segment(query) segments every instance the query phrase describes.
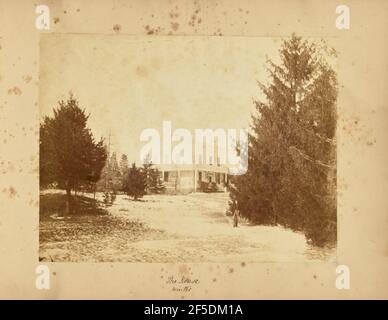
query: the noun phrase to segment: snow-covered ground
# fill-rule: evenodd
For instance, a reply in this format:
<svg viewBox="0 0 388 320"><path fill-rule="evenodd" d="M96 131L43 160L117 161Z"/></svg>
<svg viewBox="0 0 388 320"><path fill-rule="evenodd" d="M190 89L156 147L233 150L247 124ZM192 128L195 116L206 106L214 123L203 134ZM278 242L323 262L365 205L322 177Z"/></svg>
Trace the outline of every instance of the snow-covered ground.
<svg viewBox="0 0 388 320"><path fill-rule="evenodd" d="M145 196L142 202L129 201L127 197L122 195L118 196L114 205L108 210L114 215L125 219L142 221L152 229L163 230L167 236L165 239L140 240L129 244L129 249L147 257L146 261L163 262L185 261L190 262L270 262L318 260L335 260L335 251L316 248L307 245L304 235L278 226L253 226L246 223L240 223L239 227L233 229L232 218L225 215L228 201L228 193L195 193L187 195L163 195Z"/></svg>
<svg viewBox="0 0 388 320"><path fill-rule="evenodd" d="M53 217L40 222L40 258L45 261L133 262L248 262L285 262L323 260L330 261L335 260L335 250L322 249L311 247L307 244L304 235L278 226L254 226L242 221L236 229L232 225L232 218L225 215L228 201L228 193L196 193L187 195L147 195L140 201L131 201L124 195L118 195L113 205L107 208L111 215L99 217L88 216L59 220ZM100 193L96 198L102 198Z"/></svg>

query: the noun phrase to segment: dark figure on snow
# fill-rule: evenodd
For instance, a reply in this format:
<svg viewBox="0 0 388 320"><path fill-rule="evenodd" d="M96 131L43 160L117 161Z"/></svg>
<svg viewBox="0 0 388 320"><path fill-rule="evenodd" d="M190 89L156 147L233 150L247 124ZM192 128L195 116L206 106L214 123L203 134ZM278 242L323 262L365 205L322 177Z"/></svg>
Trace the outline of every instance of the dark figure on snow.
<svg viewBox="0 0 388 320"><path fill-rule="evenodd" d="M233 227L238 227L239 212L236 201L234 204L233 217Z"/></svg>

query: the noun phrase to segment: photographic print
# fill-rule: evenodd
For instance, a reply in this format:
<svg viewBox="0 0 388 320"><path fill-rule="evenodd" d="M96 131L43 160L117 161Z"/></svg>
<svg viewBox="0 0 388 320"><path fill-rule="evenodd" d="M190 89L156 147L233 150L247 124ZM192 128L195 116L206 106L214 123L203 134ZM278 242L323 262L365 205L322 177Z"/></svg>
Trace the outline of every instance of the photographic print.
<svg viewBox="0 0 388 320"><path fill-rule="evenodd" d="M178 305L146 304L140 315L163 315L248 314L245 305L213 303L209 300L326 299L387 299L388 293L387 189L388 185L387 155L388 29L388 3L384 0L361 1L263 0L149 0L145 1L99 0L48 0L43 2L27 0L0 1L0 299L98 299L210 301L178 309Z"/></svg>
<svg viewBox="0 0 388 320"><path fill-rule="evenodd" d="M336 126L337 79L335 68L335 50L322 39L303 38L293 34L290 38L150 37L75 35L45 35L41 38L40 105L40 219L39 230L40 260L58 262L273 262L335 259L337 225L336 208Z"/></svg>

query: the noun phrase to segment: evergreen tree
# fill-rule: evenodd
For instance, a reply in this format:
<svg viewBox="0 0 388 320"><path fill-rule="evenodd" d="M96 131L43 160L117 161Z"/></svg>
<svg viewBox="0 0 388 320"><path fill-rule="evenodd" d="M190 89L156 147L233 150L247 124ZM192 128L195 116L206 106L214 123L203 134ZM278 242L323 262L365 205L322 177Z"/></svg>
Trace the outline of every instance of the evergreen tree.
<svg viewBox="0 0 388 320"><path fill-rule="evenodd" d="M120 161L120 171L123 178L126 174L129 168L128 162L128 158L126 154L122 154Z"/></svg>
<svg viewBox="0 0 388 320"><path fill-rule="evenodd" d="M98 191L102 191L106 192L107 190L112 189L111 186L112 181L111 180L111 173L110 167L111 169L110 161L110 157L108 153L108 149L106 145L105 146L105 151L107 154L107 159L103 168L100 176L100 180L98 181L97 186Z"/></svg>
<svg viewBox="0 0 388 320"><path fill-rule="evenodd" d="M144 159L142 171L143 171L146 181L146 192L151 194L154 193L159 194L164 192L165 191L165 187L163 184L162 180L161 173L158 169L153 167L152 161L150 160L150 156L149 156Z"/></svg>
<svg viewBox="0 0 388 320"><path fill-rule="evenodd" d="M269 85L259 84L265 99L255 102L257 113L253 115L248 151L249 161L248 171L245 175L233 177L230 192L232 203L235 199L241 214L258 223L265 224L277 224L303 231L309 241L316 245L322 246L336 241L336 142L335 138L337 86L336 74L324 58L330 54L326 49L293 35L291 39L285 41L279 51L282 63L276 64L269 59L267 63L270 80Z"/></svg>
<svg viewBox="0 0 388 320"><path fill-rule="evenodd" d="M108 158L103 169L101 174L101 178L98 182L98 190L103 191L104 193L108 192L109 193L118 193L116 192L122 189L123 176L117 161L117 156L114 151ZM109 148L105 145L106 150Z"/></svg>
<svg viewBox="0 0 388 320"><path fill-rule="evenodd" d="M121 189L122 181L122 177L120 168L118 163L117 158L116 152L113 152L110 159L109 164L110 162L110 167L109 176L110 174L111 187L114 192L116 192Z"/></svg>
<svg viewBox="0 0 388 320"><path fill-rule="evenodd" d="M58 101L59 107L53 110L55 115L51 117L46 116L40 126L40 183L42 187L50 183L56 182L61 187L65 189L67 194L66 209L66 213L71 212L71 190L73 190L81 184L85 185L96 182L99 178L102 169L106 160L106 154L102 138L97 144L95 141L90 130L87 126L88 115L80 108L76 99L70 94L68 101Z"/></svg>
<svg viewBox="0 0 388 320"><path fill-rule="evenodd" d="M120 171L118 163L117 158L116 152L113 152L110 159L110 167L113 175L115 175L115 176L120 174Z"/></svg>
<svg viewBox="0 0 388 320"><path fill-rule="evenodd" d="M162 193L165 191L165 187L162 180L161 173L157 168L150 168L147 178L147 191L151 193L158 194Z"/></svg>
<svg viewBox="0 0 388 320"><path fill-rule="evenodd" d="M107 155L105 147L101 144L98 148L94 148L91 159L92 167L93 168L89 175L89 188L93 193L95 199L96 188L97 190L97 184L100 179L102 175L103 169L105 166Z"/></svg>
<svg viewBox="0 0 388 320"><path fill-rule="evenodd" d="M134 198L134 200L137 200L142 197L146 194L146 179L142 169L137 167L136 166L134 162L131 167L129 169L125 179L124 180L123 189L125 193L129 196Z"/></svg>

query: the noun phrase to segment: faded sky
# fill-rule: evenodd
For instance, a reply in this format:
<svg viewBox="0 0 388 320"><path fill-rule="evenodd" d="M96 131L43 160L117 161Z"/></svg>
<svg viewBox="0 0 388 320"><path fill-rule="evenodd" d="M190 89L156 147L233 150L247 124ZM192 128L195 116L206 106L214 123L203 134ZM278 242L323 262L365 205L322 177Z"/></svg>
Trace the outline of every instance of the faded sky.
<svg viewBox="0 0 388 320"><path fill-rule="evenodd" d="M253 108L253 97L260 95L256 80L265 82L266 76L264 66L266 55L272 58L277 55L278 42L269 38L243 37L203 37L147 36L139 37L120 35L64 35L44 34L41 39L40 82L40 104L41 116L50 115L58 100L65 99L69 91L73 92L80 102L80 106L90 113L89 126L97 139L101 136L107 137L111 131L112 151L128 154L130 161L139 161L139 149L145 144L139 141L141 130L147 128L155 128L161 130L163 120L171 120L173 129L180 128L192 129L197 128L243 128L248 126Z"/></svg>

